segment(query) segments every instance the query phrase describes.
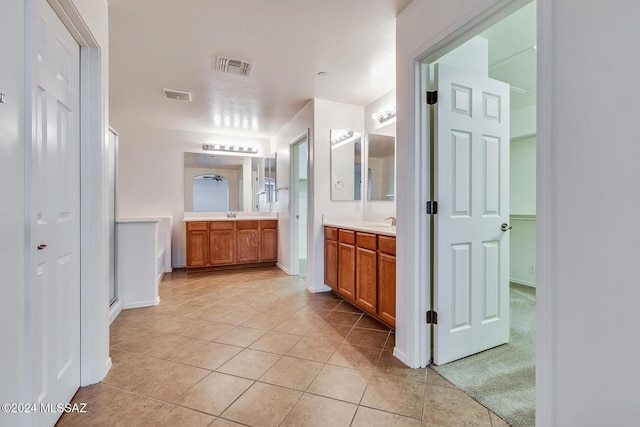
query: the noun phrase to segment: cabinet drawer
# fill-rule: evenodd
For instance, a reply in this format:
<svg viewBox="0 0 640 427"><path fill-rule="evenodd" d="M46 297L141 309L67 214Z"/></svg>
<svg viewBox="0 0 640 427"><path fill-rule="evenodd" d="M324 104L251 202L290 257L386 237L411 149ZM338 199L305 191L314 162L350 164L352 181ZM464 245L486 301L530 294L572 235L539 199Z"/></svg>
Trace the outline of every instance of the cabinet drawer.
<svg viewBox="0 0 640 427"><path fill-rule="evenodd" d="M190 231L195 230L206 231L208 226L208 222L203 222L197 221L199 222L187 222L187 230Z"/></svg>
<svg viewBox="0 0 640 427"><path fill-rule="evenodd" d="M239 230L254 229L258 229L259 225L259 221L255 220L242 220L236 222L236 229Z"/></svg>
<svg viewBox="0 0 640 427"><path fill-rule="evenodd" d="M355 232L353 231L341 229L339 231L339 240L341 243L345 243L353 245L355 244Z"/></svg>
<svg viewBox="0 0 640 427"><path fill-rule="evenodd" d="M324 233L325 239L335 241L339 240L338 239L338 229L333 227L329 227L325 226L324 229Z"/></svg>
<svg viewBox="0 0 640 427"><path fill-rule="evenodd" d="M374 252L377 248L377 235L368 233L356 232L356 246L367 249L374 250Z"/></svg>
<svg viewBox="0 0 640 427"><path fill-rule="evenodd" d="M263 220L261 221L260 222L260 227L263 229L273 229L277 228L277 220Z"/></svg>
<svg viewBox="0 0 640 427"><path fill-rule="evenodd" d="M379 235L378 238L378 248L380 252L392 255L396 255L396 238L387 236Z"/></svg>
<svg viewBox="0 0 640 427"><path fill-rule="evenodd" d="M234 228L234 222L232 221L214 221L210 222L210 229L213 230L233 230Z"/></svg>

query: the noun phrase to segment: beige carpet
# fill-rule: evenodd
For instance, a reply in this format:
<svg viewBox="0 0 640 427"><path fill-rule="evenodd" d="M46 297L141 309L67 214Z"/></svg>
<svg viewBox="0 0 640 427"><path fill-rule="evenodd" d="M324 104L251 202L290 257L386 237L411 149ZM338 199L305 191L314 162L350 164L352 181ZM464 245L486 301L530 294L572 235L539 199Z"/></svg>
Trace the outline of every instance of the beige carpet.
<svg viewBox="0 0 640 427"><path fill-rule="evenodd" d="M483 405L490 409L511 425L515 427L524 427L535 426L535 289L511 283L511 338L509 343L445 365L431 367L437 372Z"/></svg>

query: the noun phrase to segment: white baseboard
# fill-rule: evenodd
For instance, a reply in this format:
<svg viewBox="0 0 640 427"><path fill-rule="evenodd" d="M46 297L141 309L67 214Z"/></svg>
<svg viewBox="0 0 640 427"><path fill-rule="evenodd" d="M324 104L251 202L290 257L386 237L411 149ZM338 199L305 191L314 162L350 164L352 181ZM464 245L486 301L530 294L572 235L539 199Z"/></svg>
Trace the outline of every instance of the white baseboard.
<svg viewBox="0 0 640 427"><path fill-rule="evenodd" d="M280 263L276 263L276 266L287 274L290 275L292 275L290 271L281 264Z"/></svg>
<svg viewBox="0 0 640 427"><path fill-rule="evenodd" d="M122 304L121 300L117 299L115 303L110 306L109 311L109 324L113 323L114 319L115 320L122 310Z"/></svg>
<svg viewBox="0 0 640 427"><path fill-rule="evenodd" d="M327 292L332 290L333 289L324 284L323 284L318 287L307 287L307 290L312 293L314 293Z"/></svg>
<svg viewBox="0 0 640 427"><path fill-rule="evenodd" d="M393 355L403 363L408 366L411 367L411 366L407 361L408 359L405 353L398 349L398 347L394 347L393 351Z"/></svg>
<svg viewBox="0 0 640 427"><path fill-rule="evenodd" d="M129 309L145 307L156 306L160 303L160 297L158 296L155 300L147 301L143 301L131 303L123 303L122 305L122 309Z"/></svg>
<svg viewBox="0 0 640 427"><path fill-rule="evenodd" d="M533 287L535 288L536 287L536 283L534 282L530 282L518 279L513 278L509 278L510 282L526 286Z"/></svg>

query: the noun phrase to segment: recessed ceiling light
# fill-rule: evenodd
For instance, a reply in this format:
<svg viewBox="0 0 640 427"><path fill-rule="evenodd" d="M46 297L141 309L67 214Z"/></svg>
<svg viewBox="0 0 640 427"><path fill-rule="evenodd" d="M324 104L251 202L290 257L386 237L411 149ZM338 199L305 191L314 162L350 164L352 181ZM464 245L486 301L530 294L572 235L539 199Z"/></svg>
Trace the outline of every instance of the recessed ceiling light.
<svg viewBox="0 0 640 427"><path fill-rule="evenodd" d="M320 77L324 77L328 76L328 72L322 71L320 72L319 72L316 74Z"/></svg>

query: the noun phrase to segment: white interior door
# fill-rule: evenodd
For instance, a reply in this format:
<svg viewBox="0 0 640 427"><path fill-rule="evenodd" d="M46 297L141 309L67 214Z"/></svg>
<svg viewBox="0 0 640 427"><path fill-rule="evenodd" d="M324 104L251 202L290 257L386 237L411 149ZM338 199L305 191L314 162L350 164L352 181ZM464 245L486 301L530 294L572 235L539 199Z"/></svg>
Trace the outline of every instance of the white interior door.
<svg viewBox="0 0 640 427"><path fill-rule="evenodd" d="M39 0L35 32L34 118L35 122L32 165L33 171L33 217L35 264L31 311L34 398L36 403L64 403L69 401L78 389L80 381L80 244L79 109L80 47L45 0ZM35 425L53 425L60 414L38 412Z"/></svg>
<svg viewBox="0 0 640 427"><path fill-rule="evenodd" d="M438 212L435 216L435 309L438 314L438 323L435 328L434 364L443 364L509 342L509 232L500 228L509 222L509 85L489 78L468 74L437 63L435 70L435 78L438 95L435 111L435 195L438 202Z"/></svg>

